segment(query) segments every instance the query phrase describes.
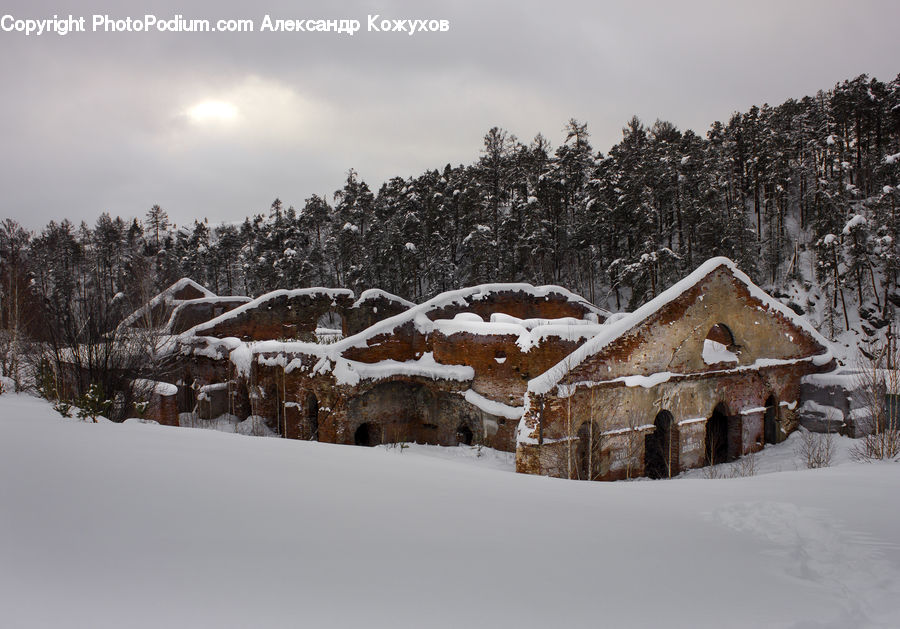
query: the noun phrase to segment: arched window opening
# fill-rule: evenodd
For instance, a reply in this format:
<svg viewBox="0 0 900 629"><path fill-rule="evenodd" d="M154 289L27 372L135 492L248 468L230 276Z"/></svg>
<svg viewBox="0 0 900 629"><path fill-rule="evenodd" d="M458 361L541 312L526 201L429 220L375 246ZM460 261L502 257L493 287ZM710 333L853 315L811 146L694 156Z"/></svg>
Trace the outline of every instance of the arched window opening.
<svg viewBox="0 0 900 629"><path fill-rule="evenodd" d="M472 431L467 424L463 423L458 427L456 435L458 445L465 445L469 446L472 445L474 435Z"/></svg>
<svg viewBox="0 0 900 629"><path fill-rule="evenodd" d="M318 441L318 433L319 427L318 423L319 407L317 398L314 393L309 393L306 402L306 414L310 440Z"/></svg>
<svg viewBox="0 0 900 629"><path fill-rule="evenodd" d="M339 340L343 337L343 320L340 314L336 311L330 310L318 318L315 332L317 339L321 342L331 342Z"/></svg>
<svg viewBox="0 0 900 629"><path fill-rule="evenodd" d="M367 422L360 425L354 433L354 443L358 446L371 447L378 444L375 427L371 423Z"/></svg>
<svg viewBox="0 0 900 629"><path fill-rule="evenodd" d="M655 429L645 437L645 475L653 479L670 478L678 473L678 453L679 443L676 424L670 412L663 410L658 413L654 422Z"/></svg>
<svg viewBox="0 0 900 629"><path fill-rule="evenodd" d="M718 323L711 327L704 341L702 353L702 358L705 363L710 365L722 363L737 363L740 348L736 343L731 331L724 323Z"/></svg>
<svg viewBox="0 0 900 629"><path fill-rule="evenodd" d="M780 435L777 400L774 396L770 396L765 403L764 428L764 438L766 444L774 444L779 442Z"/></svg>
<svg viewBox="0 0 900 629"><path fill-rule="evenodd" d="M598 480L602 475L602 435L599 426L596 422L584 422L580 427L577 434L578 438L576 446L576 478L582 480Z"/></svg>

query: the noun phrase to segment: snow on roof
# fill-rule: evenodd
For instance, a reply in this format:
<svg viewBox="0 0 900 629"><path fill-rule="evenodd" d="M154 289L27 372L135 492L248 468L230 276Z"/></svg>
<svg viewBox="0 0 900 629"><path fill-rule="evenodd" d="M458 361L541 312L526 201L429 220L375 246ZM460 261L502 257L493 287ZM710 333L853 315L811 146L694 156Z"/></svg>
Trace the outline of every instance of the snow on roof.
<svg viewBox="0 0 900 629"><path fill-rule="evenodd" d="M466 401L488 414L509 419L519 420L523 414L524 408L520 406L511 406L482 396L472 389L468 389L464 395Z"/></svg>
<svg viewBox="0 0 900 629"><path fill-rule="evenodd" d="M180 279L154 297L146 304L127 317L121 322L119 327L129 327L145 316L155 307L161 303L172 303L180 300L174 299L174 294L182 290L187 287L191 287L199 291L207 298L212 298L217 296L201 285L187 277Z"/></svg>
<svg viewBox="0 0 900 629"><path fill-rule="evenodd" d="M561 287L552 285L537 287L521 283L505 284L487 284L443 293L425 302L375 324L357 334L328 345L295 341L264 341L245 343L234 337L222 339L204 336L202 332L259 305L266 300L286 294L290 296L325 291L334 295L353 295L350 290L322 288L274 291L182 333L178 339L192 347L187 350L194 354L220 359L227 355L241 373L248 373L253 360L270 366L279 365L290 371L301 363L295 355L302 354L319 359L313 371L317 373L332 372L340 384L354 384L361 379L381 379L396 374L413 375L466 381L475 376L472 367L437 363L429 353L414 361L385 360L370 364L343 358L343 352L350 348L367 347L369 340L381 334L389 334L405 324L412 323L424 335L443 325L448 329L455 324L463 326L466 322L478 327L478 322L464 316L457 320L432 321L427 315L450 305L467 305L472 301L485 300L495 293L520 292L537 297L547 297L554 294L584 306L588 311L588 320L577 324L572 318L519 320L514 317L489 323L477 318L493 334L501 333L498 329L507 327L518 335L524 335L524 351L550 335L570 339L582 339L596 334L603 326L595 322L600 315L607 316L607 312L587 302L584 298Z"/></svg>
<svg viewBox="0 0 900 629"><path fill-rule="evenodd" d="M245 303L251 301L251 298L244 296L214 296L188 300L176 300L172 302L176 304L165 326L165 329L171 331L172 326L176 318L181 311L193 305L228 303L240 302Z"/></svg>
<svg viewBox="0 0 900 629"><path fill-rule="evenodd" d="M237 372L245 376L250 374L253 361L269 366L283 366L287 372L292 371L301 361L295 359L298 354L305 354L314 358L331 358L327 350L332 346L312 342L294 341L264 341L246 342L236 337L193 336L188 338L183 336L176 337L182 344L182 353L218 360L228 359L234 365Z"/></svg>
<svg viewBox="0 0 900 629"><path fill-rule="evenodd" d="M531 344L530 332L524 326L514 323L475 321L457 317L451 320L447 319L440 319L433 322L435 330L446 336L462 333L485 336L495 335L500 336L514 336L518 337L516 342L523 351L527 351Z"/></svg>
<svg viewBox="0 0 900 629"><path fill-rule="evenodd" d="M335 288L314 287L299 289L280 289L266 293L242 305L208 321L197 325L182 333L183 337L196 336L203 336L202 332L212 328L219 324L235 318L244 313L258 308L268 302L282 297L293 298L306 295L310 296L321 295L329 296L333 302L339 297L347 297L352 299L355 295L351 289Z"/></svg>
<svg viewBox="0 0 900 629"><path fill-rule="evenodd" d="M604 325L568 317L559 319L530 319L524 320L504 314L499 315L493 314L489 322L485 322L475 313L460 313L452 319L438 319L433 322L435 330L446 336L461 333L484 336L517 336L516 343L522 352L527 352L532 348L540 345L543 340L549 337L557 337L562 339L575 341L594 336L603 329Z"/></svg>
<svg viewBox="0 0 900 629"><path fill-rule="evenodd" d="M434 322L427 316L445 307L454 305L465 306L473 302L488 299L493 295L506 292L520 292L531 296L547 298L551 295L558 295L567 301L580 304L592 314L605 317L610 313L595 306L582 297L560 286L550 285L536 287L525 283L493 283L444 292L421 304L413 306L406 311L385 319L354 335L350 336L331 346L340 351L350 348L359 348L366 347L369 339L384 334L390 334L403 325L412 322L420 333L426 334L434 330Z"/></svg>
<svg viewBox="0 0 900 629"><path fill-rule="evenodd" d="M161 396L167 397L176 395L178 391L178 387L173 384L159 381L144 379L134 379L132 382L137 392L140 394L154 393Z"/></svg>
<svg viewBox="0 0 900 629"><path fill-rule="evenodd" d="M188 339L183 338L179 335L177 339L182 344L180 350L183 354L190 354L210 358L214 360L220 360L226 356L244 342L234 337L226 337L222 338L212 337L192 337Z"/></svg>
<svg viewBox="0 0 900 629"><path fill-rule="evenodd" d="M187 300L175 300L179 307L203 304L213 304L235 302L240 302L245 303L253 300L249 297L245 296L213 296Z"/></svg>
<svg viewBox="0 0 900 629"><path fill-rule="evenodd" d="M173 294L187 287L191 287L199 291L206 297L216 297L216 294L189 278L185 277L177 281L164 291L162 294Z"/></svg>
<svg viewBox="0 0 900 629"><path fill-rule="evenodd" d="M332 372L338 384L355 385L361 380L377 380L389 378L396 375L425 377L426 378L461 381L471 381L474 377L474 370L471 366L443 364L436 362L431 352L422 355L419 359L401 362L393 360L384 360L377 363L365 363L344 359L338 361L334 366Z"/></svg>
<svg viewBox="0 0 900 629"><path fill-rule="evenodd" d="M380 289L374 288L363 291L353 306L355 308L362 306L365 302L378 299L382 299L398 303L408 308L415 306L414 303L403 298Z"/></svg>
<svg viewBox="0 0 900 629"><path fill-rule="evenodd" d="M530 330L540 326L546 326L559 325L563 326L578 325L592 325L597 323L596 316L592 317L589 313L588 318L582 319L571 317L564 317L551 319L547 318L540 318L522 319L503 313L491 313L490 322L497 322L516 323L525 327Z"/></svg>
<svg viewBox="0 0 900 629"><path fill-rule="evenodd" d="M803 377L800 383L814 385L819 387L838 386L848 390L862 389L876 385L884 387L888 393L895 394L900 393L900 371L881 368L874 369L869 366L862 369L856 368L844 368L837 371L828 373L810 374Z"/></svg>
<svg viewBox="0 0 900 629"><path fill-rule="evenodd" d="M634 329L650 317L699 283L714 271L722 267L727 268L735 278L746 286L753 298L759 301L768 309L781 315L808 334L827 351L814 357L814 364L823 365L832 359L828 343L807 320L763 291L729 259L724 257L716 257L708 260L702 264L693 272L662 293L633 312L605 326L598 334L543 374L529 381L528 391L537 394L547 393L560 383L567 373L582 363L589 357L599 352L616 340Z"/></svg>

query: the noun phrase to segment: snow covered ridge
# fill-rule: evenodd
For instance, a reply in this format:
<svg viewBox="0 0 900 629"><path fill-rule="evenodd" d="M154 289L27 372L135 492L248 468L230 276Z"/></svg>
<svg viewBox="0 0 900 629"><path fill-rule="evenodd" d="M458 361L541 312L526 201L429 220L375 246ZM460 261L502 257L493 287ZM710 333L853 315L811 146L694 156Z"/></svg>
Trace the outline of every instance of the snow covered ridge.
<svg viewBox="0 0 900 629"><path fill-rule="evenodd" d="M247 303L252 299L245 296L216 296L187 300L175 300L171 302L174 307L163 329L171 333L176 321L183 311L193 306L206 305L214 306L220 304L224 305Z"/></svg>
<svg viewBox="0 0 900 629"><path fill-rule="evenodd" d="M119 325L119 329L130 327L139 322L151 313L155 307L165 303L171 304L177 302L189 300L175 300L174 295L187 288L193 289L199 292L206 298L214 298L218 296L196 282L188 278L182 278L176 282L150 300L149 302L124 319Z"/></svg>
<svg viewBox="0 0 900 629"><path fill-rule="evenodd" d="M524 411L523 407L512 406L495 401L485 397L470 388L464 395L466 401L488 414L499 417L516 420L520 419Z"/></svg>
<svg viewBox="0 0 900 629"><path fill-rule="evenodd" d="M335 385L357 385L362 379L375 381L397 376L423 377L437 380L441 379L464 382L474 379L474 368L463 365L447 365L436 362L431 353L424 353L419 359L407 361L383 360L376 363L365 363L345 358L333 349L336 344L328 345L297 341L271 341L245 342L236 338L196 337L190 346L184 346L182 352L215 360L229 360L238 374L247 377L251 375L253 363L269 367L282 367L287 375L297 370L309 371L310 375L331 374L335 379ZM304 356L316 361L311 366L304 364Z"/></svg>
<svg viewBox="0 0 900 629"><path fill-rule="evenodd" d="M806 319L769 295L753 283L749 276L739 270L734 262L724 256L708 259L693 272L656 297L633 312L607 324L602 331L576 350L563 361L529 382L528 389L531 393L540 394L547 393L557 386L567 373L581 364L589 357L599 352L618 339L634 330L645 321L717 270L724 267L740 282L745 285L752 297L761 303L764 308L781 316L804 331L826 350L811 361L817 366L829 363L834 358L828 349L829 343Z"/></svg>
<svg viewBox="0 0 900 629"><path fill-rule="evenodd" d="M452 319L438 319L433 322L433 329L446 336L457 334L469 334L477 336L517 336L516 344L522 352L526 352L540 345L545 339L553 337L569 341L581 341L597 334L605 326L594 321L580 320L570 317L555 319L530 319L524 320L501 313L493 313L489 321L484 321L479 315L472 313L460 313Z"/></svg>
<svg viewBox="0 0 900 629"><path fill-rule="evenodd" d="M522 324L528 329L544 325L553 327L555 335L565 338L583 338L597 330L566 331L578 325L589 325L607 317L610 313L589 303L586 299L562 287L551 285L537 287L522 283L499 283L482 285L445 292L421 304L417 305L379 289L368 289L353 303L353 307L359 307L368 302L378 299L386 299L409 307L406 311L385 319L330 346L333 352L339 353L345 349L366 347L370 339L376 336L392 333L407 323L413 322L419 332L425 334L430 333L435 327L429 315L449 306L463 306L488 299L499 293L517 293L537 298L557 297L571 303L577 303L586 310L588 319L583 321L569 317L555 320L545 319L520 320L506 314L505 322ZM265 307L266 302L285 296L289 297L325 295L335 300L340 297L353 298L353 292L348 289L318 288L272 291L221 315L187 330L179 335L183 342L188 343L195 337L205 337L205 332L246 312ZM495 315L490 320L501 324L504 320ZM550 336L549 328L536 336Z"/></svg>
<svg viewBox="0 0 900 629"><path fill-rule="evenodd" d="M393 333L407 323L413 323L420 334L427 334L435 330L435 323L432 319L441 309L452 306L466 306L472 303L490 299L498 294L510 293L548 299L553 295L565 301L581 305L591 315L605 319L610 313L593 305L584 298L560 286L550 285L536 287L526 283L496 283L481 285L445 292L404 312L385 319L354 335L346 338L331 347L339 351L350 348L364 348L368 346L368 341L378 336Z"/></svg>
<svg viewBox="0 0 900 629"><path fill-rule="evenodd" d="M343 352L350 348L367 348L370 340L381 335L386 335L411 322L419 333L426 335L438 330L447 335L459 332L490 335L509 334L517 336L523 352L539 344L544 338L555 336L570 340L580 340L595 335L603 326L595 322L607 312L588 303L583 297L557 286L535 287L529 284L514 283L510 284L487 284L443 293L402 313L378 322L357 334L329 345L270 342L250 344L249 351L254 355L270 352L301 353L318 357L319 361L312 373L332 372L339 384L356 384L361 379L379 379L387 377L393 368L395 374L406 374L432 378L464 381L473 379L471 367L466 367L465 374L452 365L444 365L427 358L428 354L416 361L382 361L378 364L385 368L374 369L343 357ZM451 320L431 320L428 315L452 305L463 306L490 298L497 293L518 293L540 298L559 297L568 302L577 303L586 309L589 320L580 320L570 317L559 319L519 319L510 315L492 314L490 323L473 313L461 313ZM299 367L302 362L285 359L285 369L290 370Z"/></svg>
<svg viewBox="0 0 900 629"><path fill-rule="evenodd" d="M397 303L408 308L415 307L414 303L403 298L392 294L380 289L373 288L363 291L353 305L354 309L360 307L370 301L381 300L385 300Z"/></svg>
<svg viewBox="0 0 900 629"><path fill-rule="evenodd" d="M213 328L217 325L234 319L242 314L266 307L267 303L282 297L293 298L305 296L315 297L324 296L331 298L334 305L339 297L354 299L354 293L351 289L313 287L315 288L291 289L280 289L266 293L236 308L185 331L182 336L186 338L192 336L203 336L203 332Z"/></svg>
<svg viewBox="0 0 900 629"><path fill-rule="evenodd" d="M421 377L436 380L448 380L464 382L472 380L475 375L474 368L464 365L448 365L439 363L435 361L432 353L428 352L423 354L419 359L401 362L394 360L384 360L377 363L364 363L341 358L335 362L331 371L338 385L356 385L362 380L376 381L397 376ZM324 371L328 368L323 362L320 368Z"/></svg>

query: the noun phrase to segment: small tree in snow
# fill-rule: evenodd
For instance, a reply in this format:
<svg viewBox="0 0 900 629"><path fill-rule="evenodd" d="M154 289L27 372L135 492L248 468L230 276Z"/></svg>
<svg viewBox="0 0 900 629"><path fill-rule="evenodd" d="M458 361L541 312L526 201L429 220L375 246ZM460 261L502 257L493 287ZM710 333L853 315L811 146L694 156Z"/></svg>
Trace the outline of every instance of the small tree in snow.
<svg viewBox="0 0 900 629"><path fill-rule="evenodd" d="M87 392L76 400L77 412L78 417L85 420L89 419L96 424L97 417L106 415L109 409L112 405L112 400L107 399L104 393L103 388L100 384L95 383L90 385Z"/></svg>
<svg viewBox="0 0 900 629"><path fill-rule="evenodd" d="M826 467L830 466L832 462L835 448L833 435L830 431L825 433L815 433L801 427L799 434L799 442L796 448L796 453L806 468L811 469Z"/></svg>
<svg viewBox="0 0 900 629"><path fill-rule="evenodd" d="M864 356L859 360L858 384L863 396L863 406L869 413L869 433L853 449L851 453L858 460L900 459L900 371L897 366L900 354L895 343L890 342L894 335L890 334L882 347L868 358Z"/></svg>

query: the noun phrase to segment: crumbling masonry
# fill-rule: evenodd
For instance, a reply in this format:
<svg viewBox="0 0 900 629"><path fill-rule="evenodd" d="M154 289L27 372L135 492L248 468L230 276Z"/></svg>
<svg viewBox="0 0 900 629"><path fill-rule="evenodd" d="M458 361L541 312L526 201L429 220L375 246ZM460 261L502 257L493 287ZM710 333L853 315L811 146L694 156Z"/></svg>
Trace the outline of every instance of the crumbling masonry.
<svg viewBox="0 0 900 629"><path fill-rule="evenodd" d="M273 292L254 299L215 296L184 279L127 320L126 325L161 325L172 338L177 367L167 380L177 386L177 410L209 418L228 413L239 418L257 417L283 437L367 446L404 441L444 445L479 444L515 453L518 472L605 481L638 476L665 477L690 468L727 461L781 440L795 428L802 376L835 368L825 340L802 318L758 288L727 259L717 257L633 313L611 315L561 287L520 284L491 284L444 293L418 306L376 289L355 297L350 290L318 288ZM171 410L156 417L161 423L178 424L179 417ZM154 408L176 408L156 403Z"/></svg>

